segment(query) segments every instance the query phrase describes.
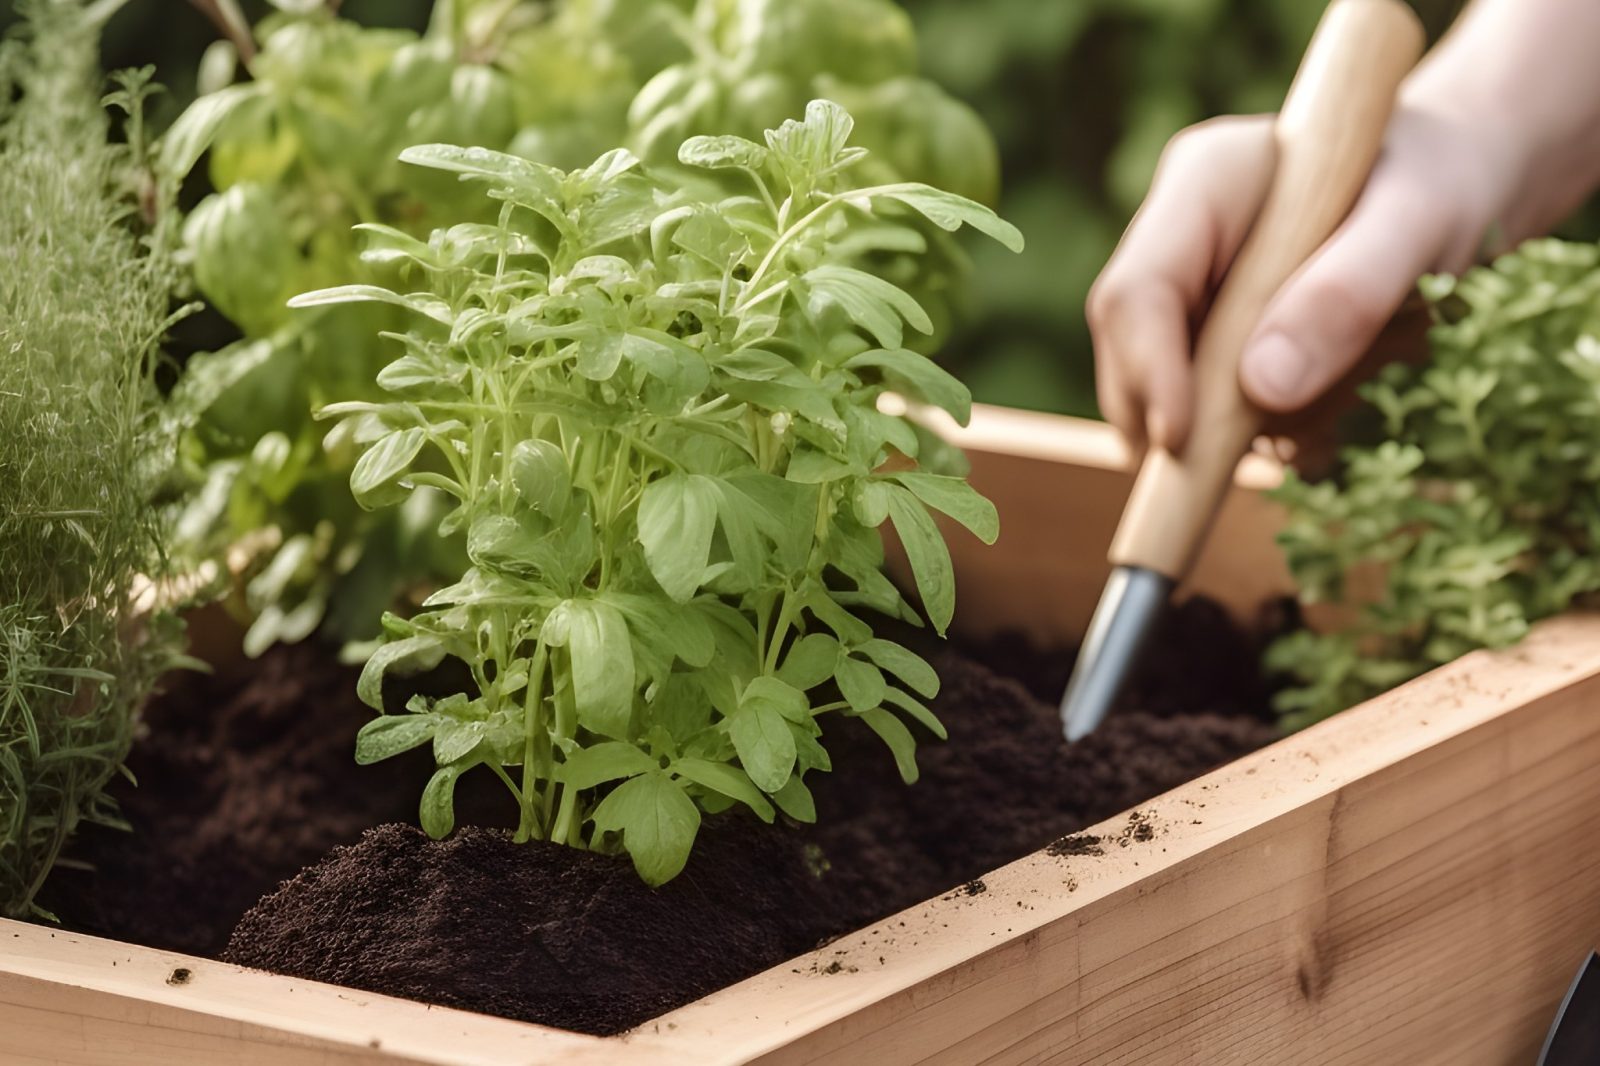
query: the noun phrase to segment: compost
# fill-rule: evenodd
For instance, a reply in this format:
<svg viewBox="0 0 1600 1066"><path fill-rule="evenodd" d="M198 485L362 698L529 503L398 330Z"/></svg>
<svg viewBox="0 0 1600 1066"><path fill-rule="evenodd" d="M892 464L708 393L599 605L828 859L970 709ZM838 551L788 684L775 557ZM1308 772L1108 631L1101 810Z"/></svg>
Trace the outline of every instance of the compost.
<svg viewBox="0 0 1600 1066"><path fill-rule="evenodd" d="M152 705L129 767L145 786L118 790L132 834L97 827L81 835L73 856L93 867L56 873L46 900L67 923L94 933L352 987L598 1034L616 1033L917 902L954 890L974 893L980 875L1041 847L1081 859L1119 841L1082 838L1080 831L1272 740L1267 692L1257 675L1260 642L1284 624L1278 616L1245 634L1211 603L1191 601L1171 615L1141 679L1101 730L1076 746L1062 743L1053 696L1064 682L1071 655L1042 653L1016 636L942 647L920 638L944 685L934 705L951 738L919 745L920 782L906 787L881 743L852 719L828 730L835 772L814 778L819 817L816 826L768 826L738 815L708 818L685 873L658 890L645 887L626 859L549 845L516 845L495 818L502 798L464 783L457 807L463 829L438 842L415 830L415 798L432 767L426 752L359 769L350 762L355 733L372 713L355 699L353 672L313 643L274 648L241 678L185 677ZM1158 828L1134 818L1126 832L1144 840Z"/></svg>

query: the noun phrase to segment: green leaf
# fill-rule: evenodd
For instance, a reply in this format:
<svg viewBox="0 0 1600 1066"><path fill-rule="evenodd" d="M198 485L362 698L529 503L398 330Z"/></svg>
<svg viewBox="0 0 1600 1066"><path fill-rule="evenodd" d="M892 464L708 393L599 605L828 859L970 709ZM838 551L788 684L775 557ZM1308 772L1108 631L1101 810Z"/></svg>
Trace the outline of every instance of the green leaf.
<svg viewBox="0 0 1600 1066"><path fill-rule="evenodd" d="M854 476L855 472L852 468L825 454L812 448L801 447L796 449L790 458L786 473L787 480L803 484L820 484Z"/></svg>
<svg viewBox="0 0 1600 1066"><path fill-rule="evenodd" d="M742 137L732 136L696 136L684 141L678 152L678 159L682 164L712 169L727 168L759 169L765 164L768 154L767 149Z"/></svg>
<svg viewBox="0 0 1600 1066"><path fill-rule="evenodd" d="M399 157L402 162L500 183L542 203L560 204L562 175L558 170L509 154L476 147L465 147L443 144L420 144L403 149Z"/></svg>
<svg viewBox="0 0 1600 1066"><path fill-rule="evenodd" d="M964 479L917 472L906 472L890 475L899 483L912 491L924 504L946 515L966 528L986 544L994 544L999 534L998 515L993 503L974 490Z"/></svg>
<svg viewBox="0 0 1600 1066"><path fill-rule="evenodd" d="M628 778L659 769L659 763L633 744L617 741L608 741L571 750L556 771L557 778L572 788L585 790L613 780Z"/></svg>
<svg viewBox="0 0 1600 1066"><path fill-rule="evenodd" d="M876 187L851 194L891 199L909 206L943 229L953 232L966 224L996 240L1011 251L1020 253L1024 247L1024 238L1016 227L1000 218L989 208L960 196L920 183L901 183Z"/></svg>
<svg viewBox="0 0 1600 1066"><path fill-rule="evenodd" d="M853 651L863 654L881 668L897 677L914 691L929 699L937 695L940 685L939 677L933 667L919 655L898 644L877 637L860 644Z"/></svg>
<svg viewBox="0 0 1600 1066"><path fill-rule="evenodd" d="M603 799L592 815L596 833L618 832L639 876L649 885L658 886L677 876L685 866L700 824L700 814L682 788L662 771L655 770L624 782Z"/></svg>
<svg viewBox="0 0 1600 1066"><path fill-rule="evenodd" d="M378 286L361 284L351 284L300 294L290 299L287 304L292 308L304 308L351 303L377 302L398 306L418 313L446 325L454 324L454 316L448 304L443 300L424 293L400 294Z"/></svg>
<svg viewBox="0 0 1600 1066"><path fill-rule="evenodd" d="M571 475L566 458L560 447L552 441L537 439L520 441L513 449L511 466L513 482L522 498L535 510L553 519L560 519L565 513L571 497Z"/></svg>
<svg viewBox="0 0 1600 1066"><path fill-rule="evenodd" d="M769 704L759 701L741 705L728 722L729 733L744 769L759 788L768 793L777 792L792 775L796 757L796 746L787 721L777 709Z"/></svg>
<svg viewBox="0 0 1600 1066"><path fill-rule="evenodd" d="M880 708L863 712L859 716L885 743L891 751L899 773L905 783L913 784L918 780L919 772L915 758L915 740L902 722L890 712Z"/></svg>
<svg viewBox="0 0 1600 1066"><path fill-rule="evenodd" d="M674 760L671 770L689 781L746 805L764 821L771 822L775 818L772 806L743 770L729 765L691 757Z"/></svg>
<svg viewBox="0 0 1600 1066"><path fill-rule="evenodd" d="M946 411L961 425L966 426L970 420L972 398L967 386L927 356L905 349L873 349L853 357L844 364L849 369L872 367L881 370L888 383L911 398L923 401Z"/></svg>
<svg viewBox="0 0 1600 1066"><path fill-rule="evenodd" d="M861 525L870 529L875 529L888 519L889 488L879 479L861 479L857 484L851 498L852 512Z"/></svg>
<svg viewBox="0 0 1600 1066"><path fill-rule="evenodd" d="M814 315L821 315L827 306L837 305L852 322L864 330L884 348L898 348L903 340L902 319L920 332L932 334L933 326L926 312L916 300L903 290L888 281L858 269L838 264L826 263L813 268L804 275L809 310Z"/></svg>
<svg viewBox="0 0 1600 1066"><path fill-rule="evenodd" d="M355 760L359 765L369 765L413 749L429 741L432 737L436 723L431 715L406 714L402 715L382 715L369 721L357 734Z"/></svg>
<svg viewBox="0 0 1600 1066"><path fill-rule="evenodd" d="M159 149L159 168L164 173L180 183L189 174L228 119L244 105L262 97L263 83L247 83L226 87L199 97L176 120L161 139Z"/></svg>
<svg viewBox="0 0 1600 1066"><path fill-rule="evenodd" d="M598 599L568 599L559 605L546 620L543 633L548 645L567 648L570 661L573 693L580 724L593 732L621 741L630 737L633 715L635 676L631 640L625 618L615 606Z"/></svg>
<svg viewBox="0 0 1600 1066"><path fill-rule="evenodd" d="M777 674L778 678L794 688L804 692L832 677L840 656L840 645L835 638L823 633L812 633L799 638L789 649Z"/></svg>
<svg viewBox="0 0 1600 1066"><path fill-rule="evenodd" d="M471 754L491 732L490 723L482 720L464 721L441 716L433 740L433 755L436 763L441 765L455 762Z"/></svg>
<svg viewBox="0 0 1600 1066"><path fill-rule="evenodd" d="M908 693L891 686L886 693L885 701L901 709L943 741L948 738L947 730L932 711Z"/></svg>
<svg viewBox="0 0 1600 1066"><path fill-rule="evenodd" d="M741 705L764 705L776 711L788 720L804 723L810 719L810 704L803 691L776 677L760 676L750 680L741 697Z"/></svg>
<svg viewBox="0 0 1600 1066"><path fill-rule="evenodd" d="M817 817L814 798L800 776L796 774L787 781L782 788L772 795L773 802L789 817L799 822L807 824L815 823Z"/></svg>
<svg viewBox="0 0 1600 1066"><path fill-rule="evenodd" d="M878 668L870 663L844 656L838 660L835 674L841 693L855 712L864 712L878 707L883 703L887 689L887 685L882 673Z"/></svg>
<svg viewBox="0 0 1600 1066"><path fill-rule="evenodd" d="M908 558L924 609L935 630L942 635L953 619L955 603L955 589L953 569L948 550L938 529L920 501L907 490L897 486L889 500L890 517Z"/></svg>
<svg viewBox="0 0 1600 1066"><path fill-rule="evenodd" d="M390 432L361 455L353 468L350 478L351 491L361 506L371 509L403 499L408 494L395 483L409 468L427 441L426 431L418 427Z"/></svg>
<svg viewBox="0 0 1600 1066"><path fill-rule="evenodd" d="M420 634L380 644L365 663L357 685L358 696L368 706L381 711L383 707L382 692L382 681L388 670L397 669L408 675L428 671L439 665L445 654L444 645L439 638L430 634Z"/></svg>
<svg viewBox="0 0 1600 1066"><path fill-rule="evenodd" d="M854 126L854 119L834 101L814 98L807 106L804 121L787 120L776 129L767 131L766 138L769 148L786 159L803 172L816 173L832 165L847 151L846 146Z"/></svg>
<svg viewBox="0 0 1600 1066"><path fill-rule="evenodd" d="M579 340L568 350L576 355L575 371L582 377L591 381L604 382L613 378L621 364L624 353L623 338L617 335L608 333L596 333Z"/></svg>
<svg viewBox="0 0 1600 1066"><path fill-rule="evenodd" d="M419 817L422 828L432 839L442 839L454 829L453 792L463 768L453 764L438 768L430 778L422 794L419 810Z"/></svg>
<svg viewBox="0 0 1600 1066"><path fill-rule="evenodd" d="M687 602L699 588L708 565L720 494L714 480L700 475L672 474L653 482L645 488L638 510L638 537L651 573L670 598L679 603Z"/></svg>

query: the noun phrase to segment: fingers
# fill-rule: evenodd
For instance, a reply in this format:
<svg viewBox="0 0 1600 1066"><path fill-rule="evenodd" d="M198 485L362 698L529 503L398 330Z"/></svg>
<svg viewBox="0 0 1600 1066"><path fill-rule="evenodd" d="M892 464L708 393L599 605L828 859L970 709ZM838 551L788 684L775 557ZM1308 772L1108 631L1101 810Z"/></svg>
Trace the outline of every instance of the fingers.
<svg viewBox="0 0 1600 1066"><path fill-rule="evenodd" d="M1216 282L1236 253L1263 201L1271 174L1273 149L1269 117L1217 119L1183 132L1168 145L1147 198L1090 293L1086 311L1095 347L1098 396L1103 414L1139 448L1147 441L1175 452L1182 447L1192 425L1191 321L1199 318Z"/></svg>
<svg viewBox="0 0 1600 1066"><path fill-rule="evenodd" d="M1381 170L1375 174L1347 221L1286 283L1270 303L1240 358L1241 386L1252 401L1269 412L1292 412L1307 406L1340 380L1362 357L1414 288L1418 277L1437 266L1453 238L1451 220L1424 185Z"/></svg>

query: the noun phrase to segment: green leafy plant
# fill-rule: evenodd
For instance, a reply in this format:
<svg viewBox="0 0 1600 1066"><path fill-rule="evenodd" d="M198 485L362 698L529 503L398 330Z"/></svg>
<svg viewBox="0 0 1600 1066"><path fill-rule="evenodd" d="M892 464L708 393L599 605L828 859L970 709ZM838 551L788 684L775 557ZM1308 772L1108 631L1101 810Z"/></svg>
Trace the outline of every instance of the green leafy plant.
<svg viewBox="0 0 1600 1066"><path fill-rule="evenodd" d="M1600 247L1551 239L1535 241L1461 277L1425 278L1423 289L1437 311L1429 364L1391 366L1363 392L1382 423L1381 441L1348 449L1337 477L1311 485L1292 475L1276 495L1291 511L1282 541L1304 597L1312 602L1353 600L1355 621L1330 634L1296 633L1272 648L1268 664L1297 681L1278 699L1290 726L1305 725L1476 648L1505 646L1523 637L1532 621L1561 611L1600 585L1600 296Z"/></svg>
<svg viewBox="0 0 1600 1066"><path fill-rule="evenodd" d="M461 544L429 535L445 503L437 494L414 493L407 508L364 513L343 488L356 454L346 445L330 446L309 412L337 397L378 399L374 376L386 359L379 333L401 328L401 312L387 305L339 306L290 317L284 310L286 296L343 280L394 286L400 258L361 257L356 224L389 226L419 238L448 222L492 224L495 205L436 174L398 162L403 147L424 142L473 143L569 170L622 143L650 162L667 163L689 133L758 135L820 94L837 94L862 110L875 181L927 180L988 198L995 183L994 149L977 116L914 75L910 24L890 0L756 0L564 0L554 3L454 0L436 6L426 33L367 28L334 16L330 4L285 2L236 46L211 53L201 96L165 137L163 160L172 173L186 172L209 146L209 176L217 191L192 212L186 241L200 292L245 333L240 343L190 362L182 400L201 414L184 454L200 491L180 530L193 555L205 556L246 540L266 545L237 605L251 624L246 649L256 654L277 640L298 640L318 628L345 642L375 638L374 619L427 579L459 570ZM913 292L942 328L966 267L961 251L938 227L923 226L921 243L934 245L937 256L877 246L873 269ZM250 80L228 86L239 55L248 57Z"/></svg>
<svg viewBox="0 0 1600 1066"><path fill-rule="evenodd" d="M142 113L149 71L123 75L107 102L126 112L125 143L112 144L97 62L97 35L109 5L36 0L24 6L26 38L9 42L0 59L0 254L10 266L0 278L0 351L5 352L5 381L0 386L0 913L16 917L38 912L34 899L69 836L84 821L117 824L115 808L103 791L130 749L138 708L182 647L180 624L154 602L152 582L162 577L166 528L157 499L174 456L174 438L154 383L157 341L169 323L169 301L180 275L173 256L175 220L163 190L149 184Z"/></svg>
<svg viewBox="0 0 1600 1066"><path fill-rule="evenodd" d="M484 187L498 222L449 226L422 242L394 229L367 227L370 257L405 260L421 287L405 292L357 284L298 297L298 307L368 300L404 307L419 322L378 377L387 399L333 403L320 414L342 419L333 433L361 449L350 487L364 507L390 507L428 489L455 501L438 532L464 531L472 566L410 618L391 616L361 679L361 697L380 710L385 679L457 659L471 668L472 686L442 699L413 698L406 714L380 715L361 732L356 757L366 763L430 742L439 767L421 798L421 824L436 837L452 830L452 793L460 774L481 765L499 777L521 813L517 837L626 850L643 879L660 884L682 870L701 816L740 803L761 816L815 817L805 775L830 768L820 737L829 718L856 717L883 738L907 781L917 776L909 720L944 735L924 703L939 682L924 659L874 634L865 610L916 622L919 616L882 572L881 524L891 522L906 547L925 613L941 633L955 609L950 559L929 510L942 512L991 542L997 531L994 509L958 477L884 466L892 455L917 456L919 433L876 403L889 387L966 419L971 400L961 383L904 345L907 329L929 329L928 314L903 290L856 265L864 249L915 247L922 221L953 231L965 223L1017 249L1021 235L983 206L920 183L856 184L850 177L866 153L847 144L853 123L838 105L818 100L758 143L733 136L693 137L680 147L681 166L648 166L619 149L572 173L487 150L434 145L407 149L403 159Z"/></svg>

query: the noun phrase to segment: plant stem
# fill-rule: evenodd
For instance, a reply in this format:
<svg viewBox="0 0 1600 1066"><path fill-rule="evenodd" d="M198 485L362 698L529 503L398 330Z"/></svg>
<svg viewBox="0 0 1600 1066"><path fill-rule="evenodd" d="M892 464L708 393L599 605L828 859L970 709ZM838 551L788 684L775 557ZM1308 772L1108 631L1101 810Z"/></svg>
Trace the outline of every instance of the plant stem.
<svg viewBox="0 0 1600 1066"><path fill-rule="evenodd" d="M522 769L521 808L520 822L514 839L520 842L541 836L541 820L534 810L534 799L540 779L549 780L554 774L549 758L539 759L540 733L548 746L548 733L542 726L542 713L544 678L548 663L548 650L542 638L537 644L530 669L524 705L524 748Z"/></svg>
<svg viewBox="0 0 1600 1066"><path fill-rule="evenodd" d="M248 70L257 52L257 48L249 27L237 5L236 0L191 0L192 5L203 13L234 46L241 62Z"/></svg>

